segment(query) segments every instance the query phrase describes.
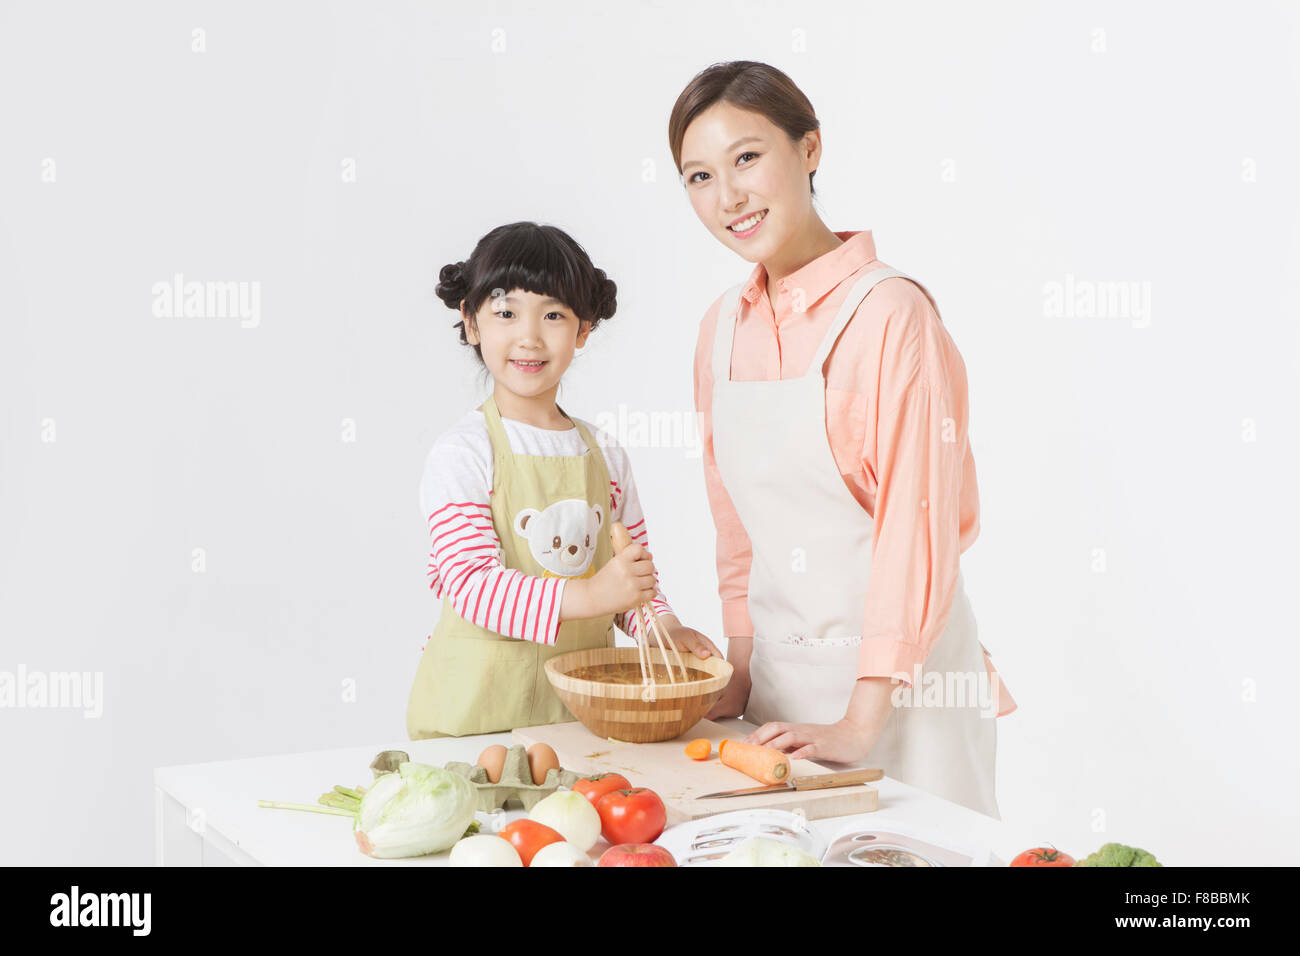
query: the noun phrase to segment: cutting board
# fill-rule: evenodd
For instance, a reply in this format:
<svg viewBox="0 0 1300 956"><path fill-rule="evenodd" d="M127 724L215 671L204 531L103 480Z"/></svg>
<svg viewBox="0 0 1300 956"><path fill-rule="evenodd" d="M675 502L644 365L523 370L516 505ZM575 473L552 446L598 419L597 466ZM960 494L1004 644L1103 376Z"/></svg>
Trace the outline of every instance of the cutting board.
<svg viewBox="0 0 1300 956"><path fill-rule="evenodd" d="M655 791L665 802L669 826L718 813L755 808L802 809L808 820L876 811L878 790L865 784L822 790L773 792L744 797L696 799L701 794L761 785L744 773L722 765L717 756L717 744L724 739L739 739L736 732L704 719L680 738L657 743L633 744L597 737L576 721L516 729L512 733L514 741L527 747L535 743L546 743L555 750L562 767L584 775L605 772L621 772L635 786L645 786ZM713 753L707 761L696 761L684 755L685 744L696 738L705 738L713 743ZM799 776L833 772L811 760L799 759L791 762L792 775Z"/></svg>

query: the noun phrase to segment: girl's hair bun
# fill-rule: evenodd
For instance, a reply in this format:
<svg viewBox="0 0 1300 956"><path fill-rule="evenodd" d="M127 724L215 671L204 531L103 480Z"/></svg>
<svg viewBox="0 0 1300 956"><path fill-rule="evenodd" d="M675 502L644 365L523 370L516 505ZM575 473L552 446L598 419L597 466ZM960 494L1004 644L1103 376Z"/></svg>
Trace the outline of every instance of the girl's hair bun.
<svg viewBox="0 0 1300 956"><path fill-rule="evenodd" d="M607 319L615 314L617 306L617 285L613 280L609 279L604 271L598 268L594 270L596 275L596 297L594 315L596 321Z"/></svg>
<svg viewBox="0 0 1300 956"><path fill-rule="evenodd" d="M444 265L439 272L439 280L435 290L436 295L442 300L447 307L459 310L462 301L468 293L468 282L465 272L465 262L458 262Z"/></svg>

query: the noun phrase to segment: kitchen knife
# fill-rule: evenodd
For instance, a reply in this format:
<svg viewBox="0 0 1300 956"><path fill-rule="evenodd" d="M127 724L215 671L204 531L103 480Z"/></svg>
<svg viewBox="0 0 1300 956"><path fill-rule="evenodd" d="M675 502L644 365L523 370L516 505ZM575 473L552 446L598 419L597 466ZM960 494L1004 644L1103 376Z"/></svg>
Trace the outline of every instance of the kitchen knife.
<svg viewBox="0 0 1300 956"><path fill-rule="evenodd" d="M773 792L813 790L855 785L881 779L883 775L883 770L876 768L795 777L785 782L742 789L716 792L699 796L693 799L707 799L754 795Z"/></svg>

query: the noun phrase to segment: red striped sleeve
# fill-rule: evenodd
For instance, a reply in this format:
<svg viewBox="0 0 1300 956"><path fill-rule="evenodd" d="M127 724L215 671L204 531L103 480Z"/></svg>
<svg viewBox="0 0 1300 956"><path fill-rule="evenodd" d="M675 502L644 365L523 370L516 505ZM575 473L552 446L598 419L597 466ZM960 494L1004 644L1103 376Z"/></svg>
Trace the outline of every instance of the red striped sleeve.
<svg viewBox="0 0 1300 956"><path fill-rule="evenodd" d="M543 590L551 600L545 603L534 599L539 579L502 565L500 544L486 504L464 501L442 505L429 515L430 553L427 571L430 587L439 598L446 596L457 613L474 624L508 637L546 642L548 634L558 633L558 603L554 601L555 585Z"/></svg>

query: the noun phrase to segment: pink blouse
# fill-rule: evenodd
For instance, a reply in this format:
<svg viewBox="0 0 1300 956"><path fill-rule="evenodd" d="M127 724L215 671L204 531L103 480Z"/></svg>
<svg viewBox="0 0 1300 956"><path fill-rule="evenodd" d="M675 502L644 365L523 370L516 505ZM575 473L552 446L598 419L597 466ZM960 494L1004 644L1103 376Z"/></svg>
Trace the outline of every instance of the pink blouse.
<svg viewBox="0 0 1300 956"><path fill-rule="evenodd" d="M858 308L826 362L826 416L829 446L849 491L873 517L875 528L857 677L910 675L925 659L946 624L954 596L960 556L979 535L979 509L975 467L967 433L969 415L966 372L962 358L925 293L905 278L883 280ZM742 291L732 357L734 381L789 379L801 376L855 280L886 265L877 259L871 231L836 232L843 244L779 281L775 309L768 296L765 266L757 263ZM712 444L712 353L722 296L707 310L700 327L694 363L695 404L699 419L707 492L717 532L717 566L725 635L742 637L754 634L746 600L752 555L750 542L718 473ZM1017 708L985 651L985 662L991 686L998 689L998 717Z"/></svg>

